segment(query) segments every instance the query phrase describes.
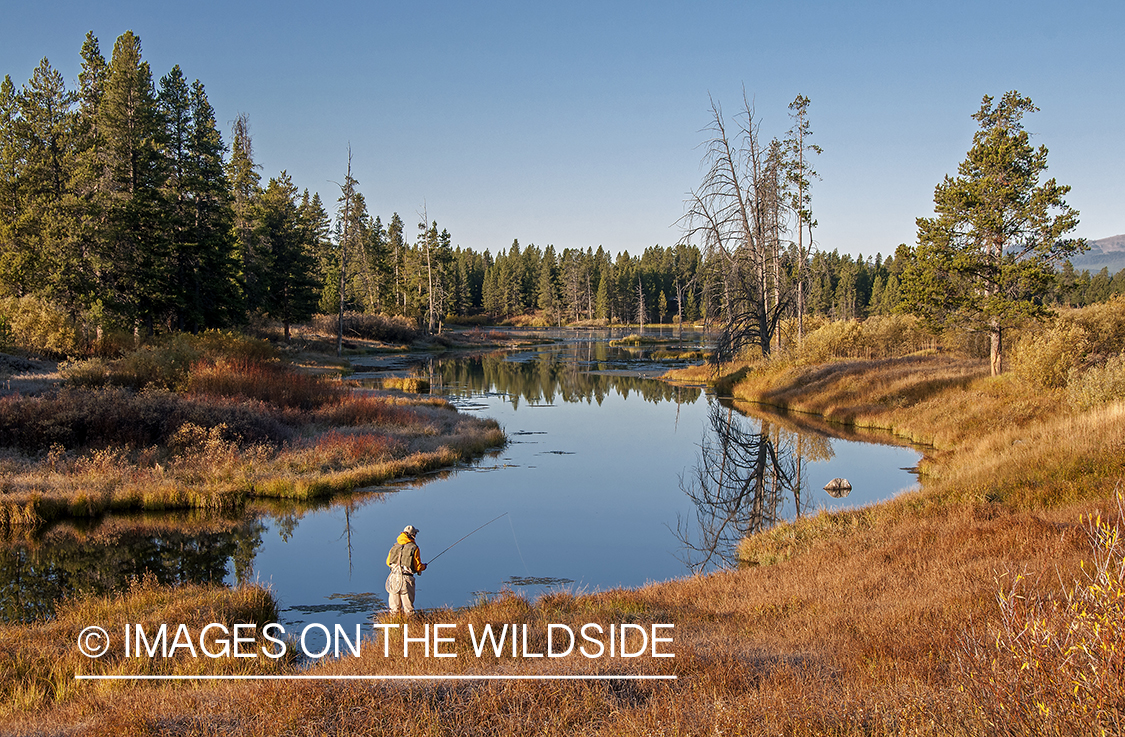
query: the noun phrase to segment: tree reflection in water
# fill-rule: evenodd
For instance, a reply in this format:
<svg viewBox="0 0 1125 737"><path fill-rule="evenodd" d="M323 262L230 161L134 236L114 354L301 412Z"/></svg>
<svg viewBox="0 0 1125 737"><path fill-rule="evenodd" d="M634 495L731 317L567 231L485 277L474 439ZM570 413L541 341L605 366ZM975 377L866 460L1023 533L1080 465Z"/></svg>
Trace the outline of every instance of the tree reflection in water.
<svg viewBox="0 0 1125 737"><path fill-rule="evenodd" d="M736 564L738 545L745 536L771 527L783 520L800 516L811 508L811 499L804 476L807 462L831 459L833 452L829 438L786 428L767 419L743 416L731 406L715 402L709 414L709 427L702 438L697 464L680 481L680 487L696 506L696 526L680 518L675 534L681 543L681 560L694 572L704 571L708 566L730 567Z"/></svg>
<svg viewBox="0 0 1125 737"><path fill-rule="evenodd" d="M415 367L415 373L428 377L433 392L456 398L466 398L484 393L505 394L511 404L549 405L559 401L567 403L602 403L605 398L614 393L626 398L634 394L649 402L693 403L702 393L698 387L683 387L628 374L628 369L651 368L658 364L648 361L638 362L638 358L651 352L610 346L603 342L580 342L519 352L496 351L479 355L429 358Z"/></svg>
<svg viewBox="0 0 1125 737"><path fill-rule="evenodd" d="M163 584L192 583L224 583L232 566L235 580L242 584L252 575L253 563L265 526L258 518L231 520L219 518L201 520L185 514L180 520L170 515L170 519L158 522L136 523L117 521L101 524L91 531L82 531L70 525L61 525L43 535L22 536L15 533L0 539L0 622L26 622L50 617L56 604L66 597L84 594L103 594L127 588L132 581L148 576Z"/></svg>

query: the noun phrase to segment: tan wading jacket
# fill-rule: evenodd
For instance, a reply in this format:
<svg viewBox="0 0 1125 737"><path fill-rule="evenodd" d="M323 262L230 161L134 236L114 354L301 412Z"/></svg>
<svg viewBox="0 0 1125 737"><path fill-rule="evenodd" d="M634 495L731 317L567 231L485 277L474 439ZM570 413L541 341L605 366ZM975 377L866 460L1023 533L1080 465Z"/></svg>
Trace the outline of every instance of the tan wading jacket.
<svg viewBox="0 0 1125 737"><path fill-rule="evenodd" d="M426 570L426 565L421 562L420 551L413 539L406 532L399 534L395 545L390 550L387 557L386 564L389 568L397 565L400 558L400 548L405 548L402 552L402 558L404 567L408 568L410 575Z"/></svg>

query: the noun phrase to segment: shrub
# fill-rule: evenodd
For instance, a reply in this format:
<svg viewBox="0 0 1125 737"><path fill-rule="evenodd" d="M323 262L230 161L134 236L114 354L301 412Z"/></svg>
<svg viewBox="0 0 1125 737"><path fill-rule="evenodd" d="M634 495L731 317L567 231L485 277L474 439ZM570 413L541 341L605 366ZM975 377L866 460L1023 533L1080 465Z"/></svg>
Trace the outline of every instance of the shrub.
<svg viewBox="0 0 1125 737"><path fill-rule="evenodd" d="M323 407L314 415L317 422L341 426L353 426L369 425L408 424L418 419L417 413L396 405L386 397L352 394L343 398L339 403Z"/></svg>
<svg viewBox="0 0 1125 737"><path fill-rule="evenodd" d="M31 352L61 357L77 355L80 351L78 333L72 320L56 306L44 300L29 296L0 299L0 322L4 327L4 339L6 345L23 349Z"/></svg>
<svg viewBox="0 0 1125 737"><path fill-rule="evenodd" d="M249 362L263 362L276 358L276 351L268 342L229 332L213 330L196 335L176 333L163 337L155 343L144 346L115 360L99 358L67 364L59 369L63 377L70 385L85 387L117 386L135 389L156 388L171 391L183 389L188 382L193 367L203 361L212 363L226 359Z"/></svg>
<svg viewBox="0 0 1125 737"><path fill-rule="evenodd" d="M1090 351L1091 343L1090 336L1084 328L1068 321L1059 321L1047 329L1022 338L1013 351L1012 362L1014 372L1022 378L1043 387L1054 388L1065 387L1071 374L1084 360Z"/></svg>
<svg viewBox="0 0 1125 737"><path fill-rule="evenodd" d="M1109 358L1103 365L1093 367L1083 372L1072 372L1069 379L1068 393L1071 401L1078 409L1085 410L1097 405L1117 400L1125 400L1125 352Z"/></svg>
<svg viewBox="0 0 1125 737"><path fill-rule="evenodd" d="M265 362L246 359L225 359L214 362L201 361L193 365L184 386L186 392L198 395L239 398L259 400L280 407L308 410L320 407L339 398L341 391L339 387L314 376L298 372L289 365L278 362Z"/></svg>
<svg viewBox="0 0 1125 737"><path fill-rule="evenodd" d="M1111 522L1100 517L1084 520L1093 561L1082 566L1084 577L1058 597L1024 594L1018 589L1023 577L1018 575L1013 586L999 593L1000 621L982 638L968 637L960 655L956 674L959 687L969 695L987 734L1121 734L1125 726L1125 605L1125 544L1121 529L1125 516L1125 502L1119 489L1117 497L1117 519Z"/></svg>
<svg viewBox="0 0 1125 737"><path fill-rule="evenodd" d="M278 357L278 350L268 341L231 331L207 330L196 336L188 336L203 356L216 360L222 358L258 361L268 361Z"/></svg>
<svg viewBox="0 0 1125 737"><path fill-rule="evenodd" d="M280 442L292 436L293 431L265 408L246 403L237 404L219 400L193 400L167 392L155 391L136 393L117 388L96 390L64 390L54 397L21 397L16 395L0 398L0 446L17 448L32 453L44 452L57 444L68 449L116 445L143 447L166 444L187 422L208 429L225 424L229 432L248 442Z"/></svg>
<svg viewBox="0 0 1125 737"><path fill-rule="evenodd" d="M387 459L392 453L400 448L401 444L384 435L371 433L352 433L333 430L318 437L313 444L320 462L327 465L347 465L363 462L369 462Z"/></svg>
<svg viewBox="0 0 1125 737"><path fill-rule="evenodd" d="M462 315L446 315L444 322L448 325L471 326L486 326L495 324L495 319L490 315L486 313L485 314L471 315L466 316Z"/></svg>
<svg viewBox="0 0 1125 737"><path fill-rule="evenodd" d="M413 320L402 316L392 316L362 313L346 312L344 316L343 333L347 337L398 343L410 343L418 337L418 330ZM327 335L336 335L338 331L338 315L319 314L313 317L313 327L317 332Z"/></svg>
<svg viewBox="0 0 1125 737"><path fill-rule="evenodd" d="M1021 377L1041 386L1059 388L1068 386L1072 381L1080 380L1088 368L1103 366L1107 357L1125 352L1125 296L1119 295L1107 302L1064 312L1045 328L1037 326L1032 333L1022 336L1013 353L1013 369ZM1112 368L1107 374L1104 370L1092 377L1087 389L1112 377Z"/></svg>
<svg viewBox="0 0 1125 737"><path fill-rule="evenodd" d="M936 346L936 342L933 336L923 328L917 318L906 315L872 316L863 322L853 320L830 322L806 335L798 355L804 361L811 363L820 363L839 358L873 359L898 357Z"/></svg>
<svg viewBox="0 0 1125 737"><path fill-rule="evenodd" d="M1096 353L1105 355L1125 351L1125 295L1116 295L1107 302L1088 306L1068 314L1067 318L1085 330L1090 338L1091 350Z"/></svg>

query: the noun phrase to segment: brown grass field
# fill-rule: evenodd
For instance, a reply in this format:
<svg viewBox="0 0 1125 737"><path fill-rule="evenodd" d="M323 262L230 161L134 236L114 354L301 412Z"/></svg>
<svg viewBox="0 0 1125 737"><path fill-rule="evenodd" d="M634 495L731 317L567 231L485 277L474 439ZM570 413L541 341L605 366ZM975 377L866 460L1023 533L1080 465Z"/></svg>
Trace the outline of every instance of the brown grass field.
<svg viewBox="0 0 1125 737"><path fill-rule="evenodd" d="M746 539L740 551L745 567L631 590L548 595L533 605L510 595L460 610L429 612L409 624L457 623L457 632L489 622L529 624L533 651L548 623L674 623L674 658L619 659L475 657L459 639L456 659L383 657L382 646L365 647L362 655L303 668L292 662L253 663L260 673L401 675L630 673L676 675L675 681L388 681L77 684L69 679L78 668L199 669L201 665L108 659L93 666L72 651L76 632L95 615L105 621L235 621L260 622L271 614L256 590L166 590L145 586L113 598L73 602L48 623L0 627L0 734L181 735L463 735L552 734L579 735L866 735L1121 734L1125 728L1125 549L1121 494L1125 492L1125 403L1109 401L1078 409L1062 388L1048 389L1009 375L991 379L983 362L938 354L881 359L854 358L814 365L780 361L740 367L729 383L735 396L866 427L881 427L929 446L921 490L866 509L814 515Z"/></svg>

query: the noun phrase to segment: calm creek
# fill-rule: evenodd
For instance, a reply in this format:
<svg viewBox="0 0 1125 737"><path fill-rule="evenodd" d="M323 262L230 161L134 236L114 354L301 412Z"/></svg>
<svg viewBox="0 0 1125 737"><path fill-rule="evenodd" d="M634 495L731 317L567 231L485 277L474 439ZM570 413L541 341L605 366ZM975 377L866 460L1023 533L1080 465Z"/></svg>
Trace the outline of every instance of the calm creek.
<svg viewBox="0 0 1125 737"><path fill-rule="evenodd" d="M801 514L873 503L914 485L919 452L877 435L858 435L800 418L772 416L750 405L719 400L698 388L678 387L646 377L683 362L651 360L652 348L611 347L606 332L555 333L556 343L516 350L434 355L403 354L353 359L358 380L413 373L429 377L433 392L448 397L461 411L497 419L511 440L507 447L470 465L311 505L275 502L257 503L237 517L212 518L201 514L149 515L64 523L42 533L35 541L12 541L0 548L0 618L11 622L49 614L56 599L73 591L104 591L123 586L129 578L151 570L161 581L256 581L269 586L279 598L283 625L361 623L384 606L385 557L398 532L409 523L421 529L418 539L424 561L485 522L504 515L444 553L418 580L417 607L463 606L485 595L509 589L532 598L554 586L578 592L640 585L733 564L737 541L746 533ZM821 489L833 477L848 478L854 489L842 499Z"/></svg>

